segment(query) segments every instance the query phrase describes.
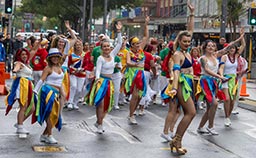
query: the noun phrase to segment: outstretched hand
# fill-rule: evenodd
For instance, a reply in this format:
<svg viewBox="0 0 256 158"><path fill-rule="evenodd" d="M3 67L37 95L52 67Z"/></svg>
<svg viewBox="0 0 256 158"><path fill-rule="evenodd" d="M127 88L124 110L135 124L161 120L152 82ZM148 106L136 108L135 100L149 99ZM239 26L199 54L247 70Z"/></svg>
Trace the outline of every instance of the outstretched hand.
<svg viewBox="0 0 256 158"><path fill-rule="evenodd" d="M191 2L189 1L191 0L188 0L187 3L188 7L190 11L190 13L193 13L195 9Z"/></svg>
<svg viewBox="0 0 256 158"><path fill-rule="evenodd" d="M66 20L65 23L66 28L69 30L71 29L70 24L68 20Z"/></svg>
<svg viewBox="0 0 256 158"><path fill-rule="evenodd" d="M145 21L146 24L148 24L150 20L150 17L148 16L146 16Z"/></svg>
<svg viewBox="0 0 256 158"><path fill-rule="evenodd" d="M117 31L121 31L122 27L122 24L119 20L115 26L117 30Z"/></svg>

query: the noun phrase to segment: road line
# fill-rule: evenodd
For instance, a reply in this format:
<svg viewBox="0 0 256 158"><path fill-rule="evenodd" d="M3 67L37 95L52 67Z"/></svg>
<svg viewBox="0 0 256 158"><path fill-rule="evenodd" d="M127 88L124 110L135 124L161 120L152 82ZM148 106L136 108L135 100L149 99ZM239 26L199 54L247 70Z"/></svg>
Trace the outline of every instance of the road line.
<svg viewBox="0 0 256 158"><path fill-rule="evenodd" d="M153 113L148 111L149 110L145 110L147 113L153 116L162 121L164 121L164 119Z"/></svg>

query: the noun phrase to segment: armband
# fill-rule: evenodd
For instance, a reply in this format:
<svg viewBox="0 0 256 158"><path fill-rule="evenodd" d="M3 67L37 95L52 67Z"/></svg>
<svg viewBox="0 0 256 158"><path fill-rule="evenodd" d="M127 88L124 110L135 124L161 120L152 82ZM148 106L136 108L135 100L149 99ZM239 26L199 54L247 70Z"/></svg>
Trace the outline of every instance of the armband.
<svg viewBox="0 0 256 158"><path fill-rule="evenodd" d="M220 61L219 66L223 64L225 64L225 62L221 62Z"/></svg>
<svg viewBox="0 0 256 158"><path fill-rule="evenodd" d="M179 72L181 68L180 65L176 64L174 64L173 69L173 71L178 70Z"/></svg>

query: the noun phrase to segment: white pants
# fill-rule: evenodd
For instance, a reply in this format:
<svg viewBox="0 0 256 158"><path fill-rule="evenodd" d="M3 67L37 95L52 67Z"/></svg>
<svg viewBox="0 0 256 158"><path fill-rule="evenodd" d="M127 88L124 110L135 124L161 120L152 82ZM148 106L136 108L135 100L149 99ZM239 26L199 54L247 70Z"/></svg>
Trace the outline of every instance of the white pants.
<svg viewBox="0 0 256 158"><path fill-rule="evenodd" d="M151 97L156 94L157 94L157 92L152 90L149 84L149 82L151 78L151 73L148 71L144 71L145 76L146 80L147 89L146 94L140 101L139 105L147 106L150 101L151 101Z"/></svg>
<svg viewBox="0 0 256 158"><path fill-rule="evenodd" d="M83 87L82 88L82 97L86 96L90 90L91 89L87 88L90 84L92 84L93 79L89 79L89 75L93 72L89 71L86 71L86 76Z"/></svg>
<svg viewBox="0 0 256 158"><path fill-rule="evenodd" d="M114 107L117 107L118 105L119 98L120 92L120 88L121 84L122 76L121 72L117 72L119 73L115 73L112 75L112 79L114 87Z"/></svg>
<svg viewBox="0 0 256 158"><path fill-rule="evenodd" d="M74 75L70 75L70 95L69 100L68 102L73 104L77 104L79 99L82 95L82 89L85 81L85 77L78 77Z"/></svg>
<svg viewBox="0 0 256 158"><path fill-rule="evenodd" d="M33 71L33 76L34 84L35 86L40 79L43 71Z"/></svg>

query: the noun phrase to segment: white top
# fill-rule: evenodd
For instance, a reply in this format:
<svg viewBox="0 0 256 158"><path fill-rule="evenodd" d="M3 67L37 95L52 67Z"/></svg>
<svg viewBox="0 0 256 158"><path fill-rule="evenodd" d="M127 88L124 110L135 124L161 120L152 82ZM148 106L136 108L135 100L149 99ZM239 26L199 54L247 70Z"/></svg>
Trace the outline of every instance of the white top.
<svg viewBox="0 0 256 158"><path fill-rule="evenodd" d="M230 62L228 55L226 55L226 61L224 67L224 75L229 74L236 74L237 73L237 69L238 65L237 58L235 58L235 62L233 63Z"/></svg>
<svg viewBox="0 0 256 158"><path fill-rule="evenodd" d="M64 39L65 43L64 51L63 54L66 55L67 55L64 62L63 62L62 66L67 67L68 67L68 53L70 49L70 42L66 39Z"/></svg>
<svg viewBox="0 0 256 158"><path fill-rule="evenodd" d="M99 56L97 60L96 67L96 71L95 75L97 80L100 76L100 74L113 74L115 66L115 64L114 59L117 54L119 51L122 45L122 42L121 33L118 33L117 37L118 41L117 45L115 47L111 52L110 54L111 58L111 62L110 60L109 62L105 60L103 56Z"/></svg>
<svg viewBox="0 0 256 158"><path fill-rule="evenodd" d="M59 74L54 71L51 71L53 72L49 75L47 77L45 81L46 84L55 86L60 87L61 87L63 78L64 77L64 73L62 72Z"/></svg>
<svg viewBox="0 0 256 158"><path fill-rule="evenodd" d="M215 59L216 62L214 63L210 60L206 58L208 57L205 57L207 60L208 67L212 72L217 73L218 71L219 66L219 62L218 59ZM206 72L204 68L201 67L201 70L202 74L210 76L212 76ZM216 64L216 65L213 64L217 63Z"/></svg>
<svg viewBox="0 0 256 158"><path fill-rule="evenodd" d="M27 66L21 62L19 63L21 63L23 67L17 72L16 71L16 76L19 77L25 77L32 78L32 74L33 72L32 68L31 68ZM18 62L13 63L15 64Z"/></svg>

